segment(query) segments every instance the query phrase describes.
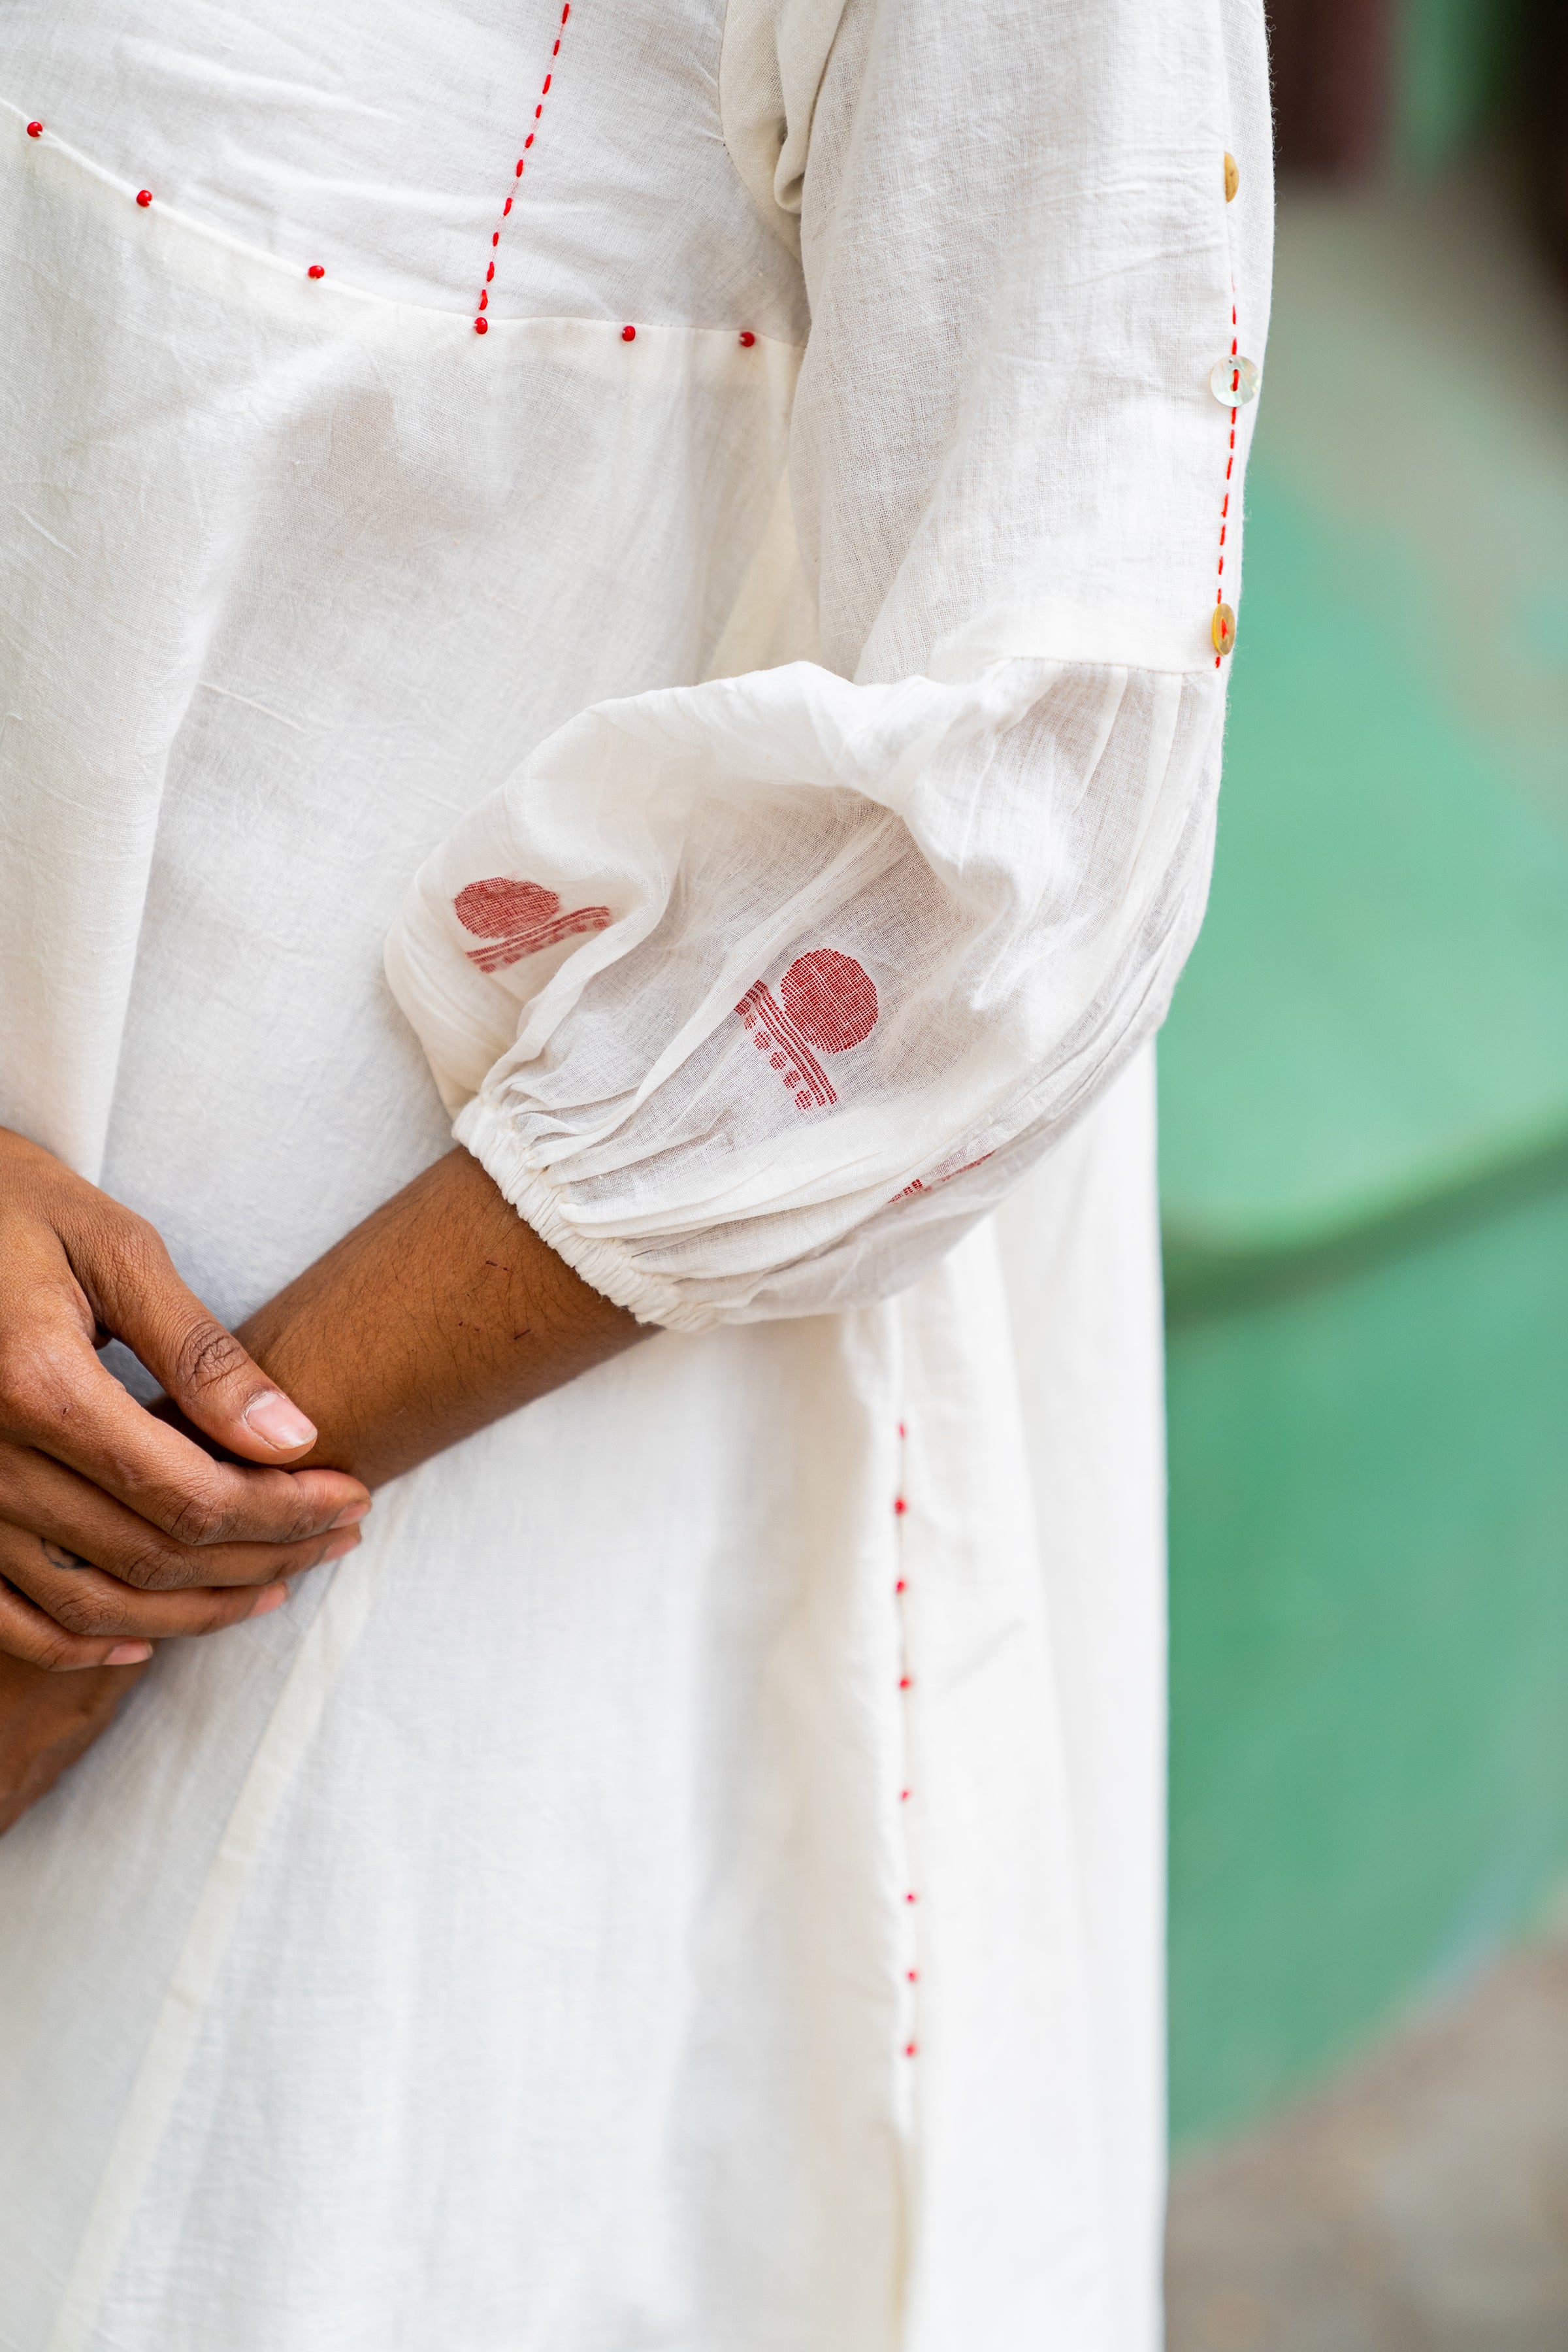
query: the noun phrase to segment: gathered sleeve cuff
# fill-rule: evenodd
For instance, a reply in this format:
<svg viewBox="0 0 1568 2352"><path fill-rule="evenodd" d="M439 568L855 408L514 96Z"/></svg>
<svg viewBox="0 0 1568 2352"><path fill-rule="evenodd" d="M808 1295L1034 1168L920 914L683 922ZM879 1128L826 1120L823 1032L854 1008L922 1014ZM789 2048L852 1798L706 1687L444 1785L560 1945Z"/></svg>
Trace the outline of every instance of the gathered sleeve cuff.
<svg viewBox="0 0 1568 2352"><path fill-rule="evenodd" d="M426 863L388 944L387 969L465 1143L535 1230L593 1286L644 1320L680 1329L849 1307L900 1288L1002 1197L1158 1025L1203 913L1212 852L1226 680L1216 604L1234 612L1248 415L1216 397L1210 373L1243 335L1261 359L1267 238L1231 239L1224 155L1255 142L1253 211L1268 213L1267 88L1259 14L1242 0L1068 0L1052 14L952 12L949 0L748 0L726 37L725 86L741 93L737 160L758 200L795 218L813 321L792 427L789 506L818 616L820 657L600 704L561 727Z"/></svg>

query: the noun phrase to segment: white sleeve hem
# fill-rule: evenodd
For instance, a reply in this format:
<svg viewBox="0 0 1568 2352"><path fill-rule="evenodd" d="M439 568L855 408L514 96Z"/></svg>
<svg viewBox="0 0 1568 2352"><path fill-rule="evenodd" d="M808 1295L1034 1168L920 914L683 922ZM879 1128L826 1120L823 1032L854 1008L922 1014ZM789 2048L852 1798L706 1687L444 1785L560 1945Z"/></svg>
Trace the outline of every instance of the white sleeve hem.
<svg viewBox="0 0 1568 2352"><path fill-rule="evenodd" d="M714 1328L723 1319L711 1305L685 1298L676 1285L644 1272L622 1243L584 1234L563 1210L560 1189L530 1161L513 1128L497 1105L481 1095L472 1097L453 1122L453 1138L475 1157L527 1224L592 1287L645 1324L691 1333Z"/></svg>

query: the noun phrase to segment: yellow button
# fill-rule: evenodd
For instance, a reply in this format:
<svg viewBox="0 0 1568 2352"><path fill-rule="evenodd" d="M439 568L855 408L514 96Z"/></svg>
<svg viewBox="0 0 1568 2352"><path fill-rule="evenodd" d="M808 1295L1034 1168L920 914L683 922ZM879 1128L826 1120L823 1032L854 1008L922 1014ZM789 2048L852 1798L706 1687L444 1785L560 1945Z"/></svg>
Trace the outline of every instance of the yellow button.
<svg viewBox="0 0 1568 2352"><path fill-rule="evenodd" d="M1224 185L1226 203L1235 199L1239 184L1239 175L1237 164L1233 155L1226 152L1224 156Z"/></svg>
<svg viewBox="0 0 1568 2352"><path fill-rule="evenodd" d="M1222 656L1228 655L1233 648L1236 638L1236 618L1233 608L1227 604L1222 602L1216 604L1211 621L1211 638L1216 654Z"/></svg>

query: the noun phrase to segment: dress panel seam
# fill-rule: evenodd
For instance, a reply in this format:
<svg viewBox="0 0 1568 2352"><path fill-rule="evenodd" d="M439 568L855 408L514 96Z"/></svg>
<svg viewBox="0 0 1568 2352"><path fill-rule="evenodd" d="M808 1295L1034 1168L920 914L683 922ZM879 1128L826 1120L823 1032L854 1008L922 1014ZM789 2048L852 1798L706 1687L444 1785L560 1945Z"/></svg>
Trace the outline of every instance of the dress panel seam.
<svg viewBox="0 0 1568 2352"><path fill-rule="evenodd" d="M496 275L496 254L501 243L502 226L511 214L517 184L524 179L528 152L533 147L546 100L550 94L564 33L572 12L572 0L563 0L552 52L552 64L545 73L533 114L532 125L522 142L523 151L515 163L513 190L509 190L502 205L500 219L491 236L491 256L486 271L485 281L479 295L473 331L481 335L488 332L489 288Z"/></svg>
<svg viewBox="0 0 1568 2352"><path fill-rule="evenodd" d="M34 148L57 156L115 196L137 205L142 194L151 200L139 209L160 217L190 236L266 273L273 278L289 283L310 280L320 266L281 257L160 199L68 142L5 97L0 97L0 123L9 119ZM411 302L338 278L321 284L320 298L323 302L337 299L414 320L448 322L472 332L472 313L465 307ZM678 319L646 322L660 333L699 337L720 336L746 349L763 345L800 354L806 345L758 330L703 325ZM608 318L561 312L541 312L492 320L496 331L505 334L553 325L599 329L624 340L625 327Z"/></svg>

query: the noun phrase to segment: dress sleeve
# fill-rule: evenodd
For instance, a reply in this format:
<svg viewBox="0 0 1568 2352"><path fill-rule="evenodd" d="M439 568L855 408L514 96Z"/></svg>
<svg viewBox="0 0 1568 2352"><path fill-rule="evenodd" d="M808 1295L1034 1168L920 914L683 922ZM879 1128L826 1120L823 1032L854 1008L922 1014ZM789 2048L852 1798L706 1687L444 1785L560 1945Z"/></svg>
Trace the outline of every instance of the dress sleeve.
<svg viewBox="0 0 1568 2352"><path fill-rule="evenodd" d="M1019 0L981 11L941 0L732 0L721 79L726 137L738 171L778 236L798 246L812 315L791 430L789 505L818 615L820 657L595 706L556 731L426 862L388 944L388 972L467 1145L531 1226L594 1286L644 1320L680 1328L849 1307L900 1288L1008 1192L1158 1025L1203 914L1211 857L1252 378L1266 332L1271 210L1262 11L1249 0Z"/></svg>

